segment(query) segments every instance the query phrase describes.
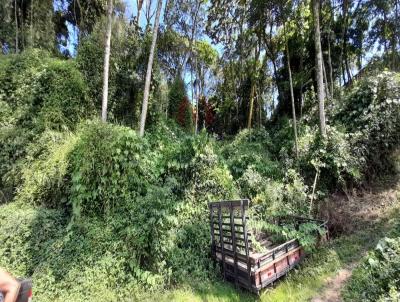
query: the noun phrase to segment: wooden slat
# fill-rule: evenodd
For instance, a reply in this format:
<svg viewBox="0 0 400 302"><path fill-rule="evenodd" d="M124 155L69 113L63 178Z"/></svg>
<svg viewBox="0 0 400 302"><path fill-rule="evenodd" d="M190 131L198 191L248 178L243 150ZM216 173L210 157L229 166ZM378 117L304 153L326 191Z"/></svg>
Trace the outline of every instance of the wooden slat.
<svg viewBox="0 0 400 302"><path fill-rule="evenodd" d="M218 207L219 224L220 242L220 243L222 246L221 252L222 256L223 265L223 269L224 279L225 277L225 273L226 269L225 265L225 257L224 250L225 250L223 241L222 232L222 222L221 217L222 215L221 210L221 206Z"/></svg>
<svg viewBox="0 0 400 302"><path fill-rule="evenodd" d="M235 285L237 288L238 284L238 268L237 266L238 264L236 239L235 234L235 229L234 225L235 223L234 221L233 208L231 203L229 210L230 210L230 214L231 230L230 229L232 244L233 242L233 253L234 267L234 271Z"/></svg>
<svg viewBox="0 0 400 302"><path fill-rule="evenodd" d="M249 253L248 238L248 233L246 225L246 208L244 204L242 202L241 208L242 222L243 226L244 238L245 250L247 259L247 263L248 281L248 286L250 289L251 285L251 265L249 257Z"/></svg>
<svg viewBox="0 0 400 302"><path fill-rule="evenodd" d="M278 257L271 262L264 263L260 268L255 271L255 272L259 272L257 271L261 270L265 269L266 266L274 265L282 260L286 257L288 257L294 253L302 249L302 247L299 247L295 249L279 257Z"/></svg>
<svg viewBox="0 0 400 302"><path fill-rule="evenodd" d="M211 248L211 250L212 256L215 252L215 238L214 238L215 236L213 235L214 233L213 214L213 209L214 208L210 207L210 216L211 238L212 243Z"/></svg>
<svg viewBox="0 0 400 302"><path fill-rule="evenodd" d="M242 205L242 204L247 207L248 207L249 203L249 200L247 199L242 199L240 200L229 200L214 202L210 202L209 205L211 207L219 207L217 206L225 207L229 207L231 204L232 206L233 207L241 207Z"/></svg>
<svg viewBox="0 0 400 302"><path fill-rule="evenodd" d="M302 256L301 247L296 239L291 240L273 248L265 253L250 253L250 246L252 235L247 228L247 222L249 218L246 213L248 208L249 200L235 200L231 201L214 202L209 204L210 210L211 233L214 258L220 263L224 277L234 282L236 286L242 286L257 293L266 284L260 280L266 277L266 270L270 269L274 269L274 273L273 278L269 278L263 281L271 282L287 272L293 265L290 264L291 258L294 253L298 253ZM303 221L311 221L306 219Z"/></svg>
<svg viewBox="0 0 400 302"><path fill-rule="evenodd" d="M238 251L237 254L238 259L245 262L247 258L246 259L246 255L239 253ZM233 257L233 251L228 249L224 249L226 250L224 251L226 255ZM221 247L217 245L216 247L216 251L217 253L219 252L220 254L221 250Z"/></svg>
<svg viewBox="0 0 400 302"><path fill-rule="evenodd" d="M259 273L260 271L264 271L272 266L274 266L274 273L280 273L276 271L276 263L280 262L282 260L286 257L289 257L294 253L302 249L302 247L298 247L298 248L283 255L279 257L278 257L272 261L267 263L265 263L259 268L251 268L250 274L254 275L255 274ZM243 260L239 261L238 264L238 268L245 272L247 272L247 264L244 258ZM230 257L225 257L225 261L230 264L233 264L233 254L232 252L229 256L227 252L226 254ZM217 259L221 260L220 255L221 255L219 252L219 256L217 253Z"/></svg>
<svg viewBox="0 0 400 302"><path fill-rule="evenodd" d="M243 224L239 224L235 223L235 227L243 227ZM221 221L221 225L224 226L230 226L230 224L228 223L222 223ZM214 224L219 224L219 222L214 222ZM229 229L225 229L228 231L229 231Z"/></svg>
<svg viewBox="0 0 400 302"><path fill-rule="evenodd" d="M245 234L241 231L235 231L235 234L238 235L242 235ZM219 232L217 233L218 230L214 230L214 235L218 235L219 237ZM225 232L223 233L231 233L229 232L231 231L227 230L224 229ZM248 236L251 236L251 234L248 234Z"/></svg>

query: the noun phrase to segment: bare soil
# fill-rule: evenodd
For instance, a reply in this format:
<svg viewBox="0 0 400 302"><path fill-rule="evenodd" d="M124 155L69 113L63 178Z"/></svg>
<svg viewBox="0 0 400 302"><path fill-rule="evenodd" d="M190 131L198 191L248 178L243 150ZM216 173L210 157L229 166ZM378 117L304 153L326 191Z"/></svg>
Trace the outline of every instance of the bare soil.
<svg viewBox="0 0 400 302"><path fill-rule="evenodd" d="M339 193L335 194L325 201L321 206L320 215L329 221L330 233L333 235L350 234L374 225L382 220L386 215L388 211L398 200L400 196L400 182L397 178L393 178L372 186L369 189L355 190L349 194Z"/></svg>
<svg viewBox="0 0 400 302"><path fill-rule="evenodd" d="M396 179L390 179L382 183L373 186L367 190L360 190L352 192L352 194L335 194L321 206L321 215L329 219L331 232L336 235L341 234L350 234L354 232L361 231L368 227L372 227L380 222L384 221L389 209L400 200L400 182ZM336 275L327 279L323 291L311 300L311 302L341 302L341 291L346 282L350 278L353 268L357 265L356 261L338 271ZM368 249L366 242L366 252Z"/></svg>
<svg viewBox="0 0 400 302"><path fill-rule="evenodd" d="M337 302L342 301L340 296L341 290L344 285L351 275L354 265L341 269L335 276L327 279L326 281L326 285L323 292L319 295L313 298L310 302Z"/></svg>

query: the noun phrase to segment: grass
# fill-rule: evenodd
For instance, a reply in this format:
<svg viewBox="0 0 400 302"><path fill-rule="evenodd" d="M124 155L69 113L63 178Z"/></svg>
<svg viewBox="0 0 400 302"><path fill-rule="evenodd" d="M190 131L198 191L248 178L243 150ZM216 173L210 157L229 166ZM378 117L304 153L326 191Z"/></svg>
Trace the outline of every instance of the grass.
<svg viewBox="0 0 400 302"><path fill-rule="evenodd" d="M331 241L331 242L310 254L298 268L289 273L287 277L276 283L276 286L265 289L259 297L240 290L236 290L231 284L221 281L210 282L194 285L187 285L174 290L163 293L157 300L162 301L192 302L202 301L216 302L235 301L288 302L309 301L321 291L326 283L326 279L335 275L338 270L358 261L365 255L368 250L374 248L378 241L392 226L394 214L398 217L400 211L396 208L389 211L387 216L383 216L377 223L367 223L357 231L349 235L344 235Z"/></svg>

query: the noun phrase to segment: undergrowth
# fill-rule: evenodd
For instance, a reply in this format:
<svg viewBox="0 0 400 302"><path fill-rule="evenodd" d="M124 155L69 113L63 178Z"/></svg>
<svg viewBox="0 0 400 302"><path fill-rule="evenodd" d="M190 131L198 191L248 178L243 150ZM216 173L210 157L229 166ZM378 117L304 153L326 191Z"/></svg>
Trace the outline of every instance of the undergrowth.
<svg viewBox="0 0 400 302"><path fill-rule="evenodd" d="M36 300L43 301L128 301L145 298L187 283L208 285L209 280L217 280L218 272L210 259L209 246L208 202L241 197L251 199L254 216L265 222L272 216L287 214L311 216L317 214L319 200L331 192L366 180L370 166L376 171L384 171L390 163L380 165L374 164L374 158L388 154L398 145L399 103L392 93L400 88L398 75L384 73L381 77L356 87L359 92L349 93L332 113L335 118L328 130L327 140L322 140L317 129L306 117L299 131L299 155L296 160L292 140L286 138L292 130L288 120L282 120L277 129L269 132L264 129L243 130L231 140L217 142L206 130L193 137L172 121L157 120L142 138L130 127L102 123L93 118L94 104L88 97L88 85L72 61L55 60L37 49L1 59L0 82L0 264L16 275L33 277ZM315 252L300 269L279 285L275 293L289 291L294 282L303 286L301 297L300 285L293 296L302 299L319 287L322 277L343 262L340 249L329 247ZM309 226L293 235L303 239L316 226ZM351 109L354 126L350 126L343 112ZM360 98L360 92L365 85L375 87ZM283 228L272 229L278 236L289 231ZM313 181L317 174L318 189L313 192ZM247 296L229 294L233 300ZM200 290L206 295L207 289Z"/></svg>

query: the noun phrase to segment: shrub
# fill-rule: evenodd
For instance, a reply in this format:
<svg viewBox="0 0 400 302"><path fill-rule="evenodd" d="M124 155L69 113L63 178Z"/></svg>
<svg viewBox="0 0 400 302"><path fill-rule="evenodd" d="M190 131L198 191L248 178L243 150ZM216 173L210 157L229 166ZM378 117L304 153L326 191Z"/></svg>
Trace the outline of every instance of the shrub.
<svg viewBox="0 0 400 302"><path fill-rule="evenodd" d="M135 295L135 290L138 286L132 272L127 269L129 262L127 247L123 239L115 235L115 229L112 224L107 224L93 219L87 220L78 225L67 228L67 222L64 218L66 214L59 210L51 210L41 207L34 207L18 203L12 203L1 206L0 217L2 222L0 230L0 239L2 243L0 247L0 265L16 275L25 277L30 276L34 281L35 296L37 300L46 302L55 301L62 301L67 298L73 301L124 301ZM118 283L122 286L114 286Z"/></svg>
<svg viewBox="0 0 400 302"><path fill-rule="evenodd" d="M91 215L107 215L116 208L125 209L128 201L132 201L137 197L146 195L148 184L154 183L158 176L155 161L145 139L139 138L135 131L123 126L115 126L98 122L90 122L83 125L79 130L80 139L71 155L72 186L70 200L77 214L79 213Z"/></svg>
<svg viewBox="0 0 400 302"><path fill-rule="evenodd" d="M72 129L80 118L86 117L92 108L87 96L87 88L82 76L71 61L66 61L50 58L47 53L37 50L31 50L14 56L10 59L4 59L10 61L5 65L5 69L0 74L0 101L7 103L12 111L12 116L18 126L33 128L50 128L56 130L63 128L67 128Z"/></svg>
<svg viewBox="0 0 400 302"><path fill-rule="evenodd" d="M245 171L251 166L251 168L259 173L263 176L275 179L278 179L284 175L278 162L271 159L272 155L268 150L272 149L269 134L264 130L250 130L246 129L239 133L232 142L223 146L221 152L234 178L236 179L242 176Z"/></svg>
<svg viewBox="0 0 400 302"><path fill-rule="evenodd" d="M294 169L289 169L286 173L285 177L280 181L274 181L270 179L265 179L259 178L258 180L259 184L256 185L257 195L252 199L255 209L264 219L268 219L273 216L280 215L288 215L308 216L310 203L308 197L309 189L304 183L300 175Z"/></svg>
<svg viewBox="0 0 400 302"><path fill-rule="evenodd" d="M369 254L358 268L356 268L344 292L344 297L346 301L395 301L399 298L400 286L399 271L400 273L400 237L394 238L385 238L380 241L373 252ZM396 300L391 300L389 296L396 297Z"/></svg>
<svg viewBox="0 0 400 302"><path fill-rule="evenodd" d="M0 247L0 266L8 268L18 276L28 276L32 275L39 264L51 255L49 248L57 237L61 234L64 223L63 213L60 211L51 210L43 208L33 208L32 206L20 203L12 203L0 206L0 219L1 223L0 232L0 240L2 243Z"/></svg>
<svg viewBox="0 0 400 302"><path fill-rule="evenodd" d="M189 132L193 130L193 113L192 106L189 102L188 98L185 96L182 100L178 108L178 111L176 117L178 124Z"/></svg>
<svg viewBox="0 0 400 302"><path fill-rule="evenodd" d="M32 134L21 128L15 127L6 127L0 129L0 200L4 199L6 201L11 199L15 189L19 182L18 176L20 164L18 160L22 158L26 155L25 150L27 146L32 139Z"/></svg>
<svg viewBox="0 0 400 302"><path fill-rule="evenodd" d="M51 131L45 131L36 144L33 144L28 147L27 153L20 170L20 183L17 191L16 200L26 203L31 203L43 205L50 207L57 207L66 206L68 193L70 182L70 166L69 157L75 146L78 139L75 135L68 133L59 133Z"/></svg>
<svg viewBox="0 0 400 302"><path fill-rule="evenodd" d="M193 200L197 203L214 201L220 199L224 199L232 197L234 195L235 191L233 180L230 172L225 165L220 162L218 156L214 150L215 146L208 138L207 134L203 131L201 135L197 137L192 143L192 147L195 153L189 165L190 177L190 181L188 185L187 192Z"/></svg>
<svg viewBox="0 0 400 302"><path fill-rule="evenodd" d="M362 159L358 158L353 151L351 136L333 127L327 127L327 139L322 139L317 128L312 128L306 127L303 133L299 138L299 169L306 179L308 183L312 183L317 171L319 171L319 177L318 184L321 190L330 190L340 185L346 187L347 182L358 182L361 178L361 172Z"/></svg>
<svg viewBox="0 0 400 302"><path fill-rule="evenodd" d="M352 148L354 155L358 158L364 159L366 163L363 168L363 172L370 176L383 172L387 173L388 170L393 170L393 166L389 154L399 146L400 138L400 74L386 71L376 75L367 77L359 81L353 89L348 92L343 100L336 109L335 121L343 125L353 138Z"/></svg>
<svg viewBox="0 0 400 302"><path fill-rule="evenodd" d="M74 129L80 120L89 116L93 111L93 105L89 100L87 96L87 88L82 76L72 62L64 61L51 60L47 65L38 79L38 89L34 96L33 105L33 110L38 109L37 119L38 127L45 129L59 130Z"/></svg>
<svg viewBox="0 0 400 302"><path fill-rule="evenodd" d="M186 95L186 90L184 81L180 77L176 77L170 86L168 97L169 100L168 115L173 118L176 119L179 111L179 107L181 103L184 99Z"/></svg>
<svg viewBox="0 0 400 302"><path fill-rule="evenodd" d="M32 104L37 87L36 85L38 78L45 67L49 55L45 52L37 49L33 49L24 52L21 54L9 56L2 56L0 59L2 67L0 74L0 99L10 105L14 111L14 116L19 116L15 110L23 112L25 111L26 107Z"/></svg>
<svg viewBox="0 0 400 302"><path fill-rule="evenodd" d="M87 97L87 88L82 76L77 70L72 61L65 61L51 58L47 53L37 50L29 50L21 54L0 59L7 63L1 63L4 68L0 73L0 171L1 179L0 184L1 196L6 196L5 200L11 198L15 188L20 182L24 158L30 156L27 152L28 146L37 144L43 132L50 130L62 131L74 129L79 120L91 115L93 108Z"/></svg>

